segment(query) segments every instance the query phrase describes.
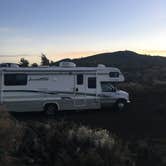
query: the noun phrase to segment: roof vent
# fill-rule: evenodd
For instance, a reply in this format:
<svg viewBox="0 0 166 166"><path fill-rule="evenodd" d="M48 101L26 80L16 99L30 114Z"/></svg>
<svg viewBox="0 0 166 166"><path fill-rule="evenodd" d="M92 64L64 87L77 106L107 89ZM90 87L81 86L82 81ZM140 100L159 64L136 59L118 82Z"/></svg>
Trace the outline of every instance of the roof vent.
<svg viewBox="0 0 166 166"><path fill-rule="evenodd" d="M106 66L102 64L98 64L98 66L96 67L101 68L105 68Z"/></svg>
<svg viewBox="0 0 166 166"><path fill-rule="evenodd" d="M69 62L63 61L59 63L59 66L62 67L70 67L68 68L72 67L76 67L76 64L72 62Z"/></svg>

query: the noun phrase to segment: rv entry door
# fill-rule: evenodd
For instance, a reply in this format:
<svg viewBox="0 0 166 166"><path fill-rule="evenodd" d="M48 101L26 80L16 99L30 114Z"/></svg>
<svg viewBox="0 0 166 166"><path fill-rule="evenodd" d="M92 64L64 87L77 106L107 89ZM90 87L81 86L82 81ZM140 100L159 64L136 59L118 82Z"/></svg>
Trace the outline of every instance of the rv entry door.
<svg viewBox="0 0 166 166"><path fill-rule="evenodd" d="M85 107L86 105L86 92L85 79L85 75L81 74L76 74L75 77L75 96L74 103L75 107Z"/></svg>

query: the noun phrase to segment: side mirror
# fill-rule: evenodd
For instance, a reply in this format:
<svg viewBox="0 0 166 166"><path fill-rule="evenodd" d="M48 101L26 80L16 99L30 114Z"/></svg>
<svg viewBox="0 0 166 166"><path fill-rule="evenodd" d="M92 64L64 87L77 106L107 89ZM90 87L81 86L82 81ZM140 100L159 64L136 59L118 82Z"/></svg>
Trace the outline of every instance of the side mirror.
<svg viewBox="0 0 166 166"><path fill-rule="evenodd" d="M116 88L114 88L116 87L112 88L112 92L116 92Z"/></svg>

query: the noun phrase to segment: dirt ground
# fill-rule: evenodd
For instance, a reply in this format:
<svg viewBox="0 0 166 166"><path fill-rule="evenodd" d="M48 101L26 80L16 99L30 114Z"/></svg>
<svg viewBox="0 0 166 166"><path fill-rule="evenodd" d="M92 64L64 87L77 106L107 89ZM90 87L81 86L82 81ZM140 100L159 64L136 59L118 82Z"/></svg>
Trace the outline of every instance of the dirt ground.
<svg viewBox="0 0 166 166"><path fill-rule="evenodd" d="M155 138L166 137L165 127L166 125L166 113L161 111L156 110L143 112L142 110L138 111L140 110L135 111L134 108L133 104L130 104L127 110L123 112L114 112L111 110L103 110L75 111L65 111L57 113L55 116L47 116L41 113L16 113L12 114L17 120L22 121L29 123L34 120L37 121L59 121L61 120L74 122L80 124L89 126L93 128L103 128L107 129L111 132L121 137L129 139L129 138L133 139L134 138L142 138L151 137Z"/></svg>

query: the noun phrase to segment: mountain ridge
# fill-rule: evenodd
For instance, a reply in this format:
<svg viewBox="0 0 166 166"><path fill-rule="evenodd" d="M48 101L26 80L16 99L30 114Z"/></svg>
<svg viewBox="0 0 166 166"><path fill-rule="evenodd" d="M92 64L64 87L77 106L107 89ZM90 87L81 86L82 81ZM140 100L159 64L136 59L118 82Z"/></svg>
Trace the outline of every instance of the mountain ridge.
<svg viewBox="0 0 166 166"><path fill-rule="evenodd" d="M60 61L54 63L53 65L57 65L62 61L68 61L73 62L79 67L93 67L98 65L99 64L103 64L107 66L108 67L118 67L125 75L125 77L127 81L142 82L146 82L151 83L157 81L155 80L161 81L165 81L166 79L166 57L159 56L155 56L140 54L136 53L132 51L116 51L118 52L104 53L98 54L86 57L74 59L63 59Z"/></svg>
<svg viewBox="0 0 166 166"><path fill-rule="evenodd" d="M143 68L147 68L157 66L162 66L166 65L166 57L158 56L154 56L136 53L136 52L125 50L127 51L123 51L109 52L97 54L81 58L69 59L63 59L54 63L57 65L59 62L64 61L70 61L76 63L77 66L96 66L99 64L104 64L107 66L114 66L119 67L123 69L130 68L130 69Z"/></svg>

